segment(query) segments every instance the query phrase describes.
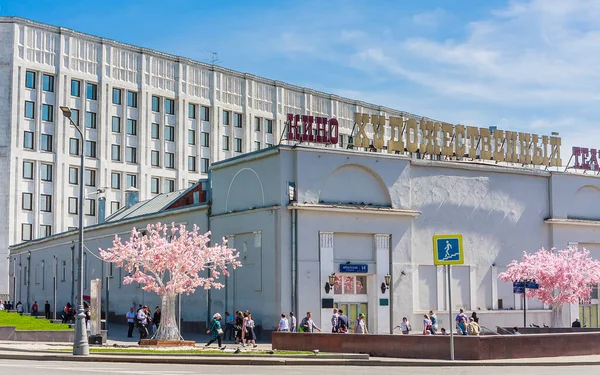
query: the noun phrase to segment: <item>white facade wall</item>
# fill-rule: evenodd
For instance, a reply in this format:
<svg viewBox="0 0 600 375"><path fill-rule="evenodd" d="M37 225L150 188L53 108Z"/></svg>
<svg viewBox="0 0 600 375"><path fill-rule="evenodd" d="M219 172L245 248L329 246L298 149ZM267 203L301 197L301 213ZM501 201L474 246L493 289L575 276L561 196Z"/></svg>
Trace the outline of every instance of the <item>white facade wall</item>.
<svg viewBox="0 0 600 375"><path fill-rule="evenodd" d="M78 199L78 187L70 182L70 175L79 171L79 156L70 154L70 142L78 138L77 132L61 114L59 106L67 106L75 110L76 121L83 126L95 115L95 128L87 128L87 140L95 143L95 156L85 158L86 173L95 173L95 182L86 187L86 194L106 187L106 210L107 216L124 205L126 187L134 180L142 201L158 192L182 189L207 175L208 166L213 162L278 144L285 127L284 122L288 113L337 117L340 123L340 147L347 142L353 128L355 112L378 114L407 115L401 112L214 66L167 54L14 17L0 17L2 64L0 68L1 95L0 100L1 127L6 148L0 154L0 158L6 158L0 196L6 196L8 204L0 205L0 216L12 217L0 238L0 260L7 254L9 245L74 228L77 224L74 199ZM85 206L96 205L94 215L85 215L85 226L98 223L98 196L92 194ZM52 105L53 115L49 122L42 119L43 105ZM23 178L24 162L33 164L32 178ZM53 78L53 90L43 90L44 75ZM41 199L51 199L51 212L41 211ZM27 71L35 76L35 88L26 88ZM51 168L52 181L42 180L42 168ZM0 294L7 292L7 279L0 276ZM26 117L25 101L34 107L33 118ZM87 95L88 84L95 85L96 95L89 99ZM128 131L128 120L136 121L136 132ZM73 95L72 82L79 82L79 95ZM129 93L136 95L135 107L128 104ZM113 101L114 88L121 93L121 100ZM113 118L120 123L120 131L113 131ZM51 148L42 149L42 137L50 143ZM167 111L168 100L173 100L174 111ZM153 109L153 97L158 97L159 107ZM154 125L158 128L158 138L153 135ZM135 160L127 157L135 152ZM119 186L112 180L120 178Z"/></svg>

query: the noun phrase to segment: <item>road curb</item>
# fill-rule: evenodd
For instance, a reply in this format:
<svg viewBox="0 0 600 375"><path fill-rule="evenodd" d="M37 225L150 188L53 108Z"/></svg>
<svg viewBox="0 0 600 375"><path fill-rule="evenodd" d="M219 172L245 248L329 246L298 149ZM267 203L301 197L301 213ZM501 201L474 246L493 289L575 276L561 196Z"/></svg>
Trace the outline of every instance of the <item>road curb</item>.
<svg viewBox="0 0 600 375"><path fill-rule="evenodd" d="M191 357L179 356L148 356L102 355L92 354L88 356L78 356L54 354L34 354L0 353L0 359L48 361L85 362L132 363L163 364L230 365L273 366L361 366L384 367L553 367L586 366L599 365L600 362L592 361L570 362L495 362L473 361L421 361L405 360L353 359L336 359L306 358L302 359L282 358L261 358L251 357L247 358L230 356L217 358L195 356Z"/></svg>

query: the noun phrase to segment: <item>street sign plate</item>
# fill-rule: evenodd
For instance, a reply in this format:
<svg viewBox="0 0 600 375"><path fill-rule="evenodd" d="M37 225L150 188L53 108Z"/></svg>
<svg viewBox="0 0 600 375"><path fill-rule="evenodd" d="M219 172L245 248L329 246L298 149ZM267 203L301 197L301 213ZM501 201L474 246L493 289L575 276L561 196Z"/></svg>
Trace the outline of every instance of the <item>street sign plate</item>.
<svg viewBox="0 0 600 375"><path fill-rule="evenodd" d="M529 289L539 289L539 284L534 282L525 282L525 287Z"/></svg>
<svg viewBox="0 0 600 375"><path fill-rule="evenodd" d="M513 293L516 294L523 294L525 292L525 288L523 287L513 287Z"/></svg>
<svg viewBox="0 0 600 375"><path fill-rule="evenodd" d="M457 265L464 264L463 247L463 239L462 234L446 234L444 235L437 235L433 236L433 245L434 265Z"/></svg>
<svg viewBox="0 0 600 375"><path fill-rule="evenodd" d="M515 281L517 282L513 282L513 287L515 288L519 287L521 288L525 287L525 283L520 281Z"/></svg>
<svg viewBox="0 0 600 375"><path fill-rule="evenodd" d="M339 272L342 273L368 273L368 265L366 264L340 264Z"/></svg>

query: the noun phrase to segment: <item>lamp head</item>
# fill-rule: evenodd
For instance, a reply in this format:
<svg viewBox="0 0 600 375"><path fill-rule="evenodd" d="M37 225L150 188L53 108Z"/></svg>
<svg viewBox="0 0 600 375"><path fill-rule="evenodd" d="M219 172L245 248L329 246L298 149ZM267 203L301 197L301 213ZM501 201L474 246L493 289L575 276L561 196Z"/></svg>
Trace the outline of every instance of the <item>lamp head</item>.
<svg viewBox="0 0 600 375"><path fill-rule="evenodd" d="M70 108L65 106L61 106L60 109L62 112L64 117L68 118L69 120L71 117L72 113Z"/></svg>

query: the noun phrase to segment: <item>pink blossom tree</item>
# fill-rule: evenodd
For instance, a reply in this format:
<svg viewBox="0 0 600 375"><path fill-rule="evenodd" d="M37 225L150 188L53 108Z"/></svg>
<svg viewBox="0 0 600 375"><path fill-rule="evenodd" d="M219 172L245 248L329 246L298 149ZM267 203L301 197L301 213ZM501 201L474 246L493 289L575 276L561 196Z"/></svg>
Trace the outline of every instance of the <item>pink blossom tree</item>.
<svg viewBox="0 0 600 375"><path fill-rule="evenodd" d="M219 289L223 287L217 280L221 274L229 277L228 266L235 268L241 266L235 249L228 248L225 239L219 244L208 246L210 241L210 232L200 235L198 226L194 225L192 230L188 230L185 225L165 224L157 223L147 225L145 230L132 229L130 239L123 243L120 237L115 236L112 247L105 250L100 249L100 254L103 259L125 269L129 273L123 280L123 284L137 283L142 284L145 291L158 293L162 299L162 312L160 325L153 338L161 340L182 340L175 319L175 297L179 294L192 294L197 288L212 289ZM207 277L199 274L207 270Z"/></svg>
<svg viewBox="0 0 600 375"><path fill-rule="evenodd" d="M507 271L498 275L499 279L508 282L528 280L535 280L539 285L539 289L527 289L525 298L532 298L536 297L545 304L552 306L552 327L562 327L562 304L578 304L580 300L589 297L592 285L600 282L600 262L589 257L589 251L585 249L579 250L575 247L570 247L558 251L553 248L549 250L543 248L535 253L524 252L523 258L521 262L514 260L508 265Z"/></svg>

